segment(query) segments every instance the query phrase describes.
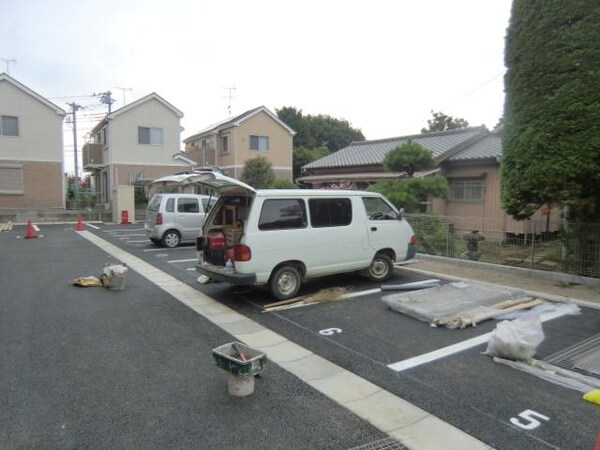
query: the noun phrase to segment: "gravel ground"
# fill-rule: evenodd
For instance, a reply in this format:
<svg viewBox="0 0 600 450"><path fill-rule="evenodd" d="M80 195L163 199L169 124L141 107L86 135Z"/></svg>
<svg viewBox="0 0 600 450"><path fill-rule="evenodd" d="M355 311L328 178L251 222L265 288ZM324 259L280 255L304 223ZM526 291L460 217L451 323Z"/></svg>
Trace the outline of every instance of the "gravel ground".
<svg viewBox="0 0 600 450"><path fill-rule="evenodd" d="M407 267L408 270L414 270L437 274L441 277L445 275L460 278L482 281L502 285L510 286L536 292L545 293L554 296L566 297L578 300L582 300L596 304L600 309L600 286L587 286L582 284L568 283L556 280L549 280L530 275L526 271L522 274L507 273L495 270L489 265L471 265L467 266L459 264L455 261L436 258L435 260L423 259Z"/></svg>

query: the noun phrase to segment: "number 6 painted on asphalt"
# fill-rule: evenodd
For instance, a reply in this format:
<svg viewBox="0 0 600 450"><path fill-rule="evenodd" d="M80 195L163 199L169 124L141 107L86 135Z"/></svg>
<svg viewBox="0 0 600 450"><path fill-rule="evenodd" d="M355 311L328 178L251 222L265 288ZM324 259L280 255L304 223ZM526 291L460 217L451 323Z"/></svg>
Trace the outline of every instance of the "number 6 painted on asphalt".
<svg viewBox="0 0 600 450"><path fill-rule="evenodd" d="M342 331L341 329L337 328L330 328L328 329L324 329L319 331L319 334L326 336L330 336L336 333L341 333Z"/></svg>
<svg viewBox="0 0 600 450"><path fill-rule="evenodd" d="M526 421L525 423L521 422L519 418L512 417L509 421L514 425L526 430L532 430L536 428L541 425L540 421L536 419L536 417L545 421L550 421L549 417L543 415L532 410L528 409L517 415Z"/></svg>

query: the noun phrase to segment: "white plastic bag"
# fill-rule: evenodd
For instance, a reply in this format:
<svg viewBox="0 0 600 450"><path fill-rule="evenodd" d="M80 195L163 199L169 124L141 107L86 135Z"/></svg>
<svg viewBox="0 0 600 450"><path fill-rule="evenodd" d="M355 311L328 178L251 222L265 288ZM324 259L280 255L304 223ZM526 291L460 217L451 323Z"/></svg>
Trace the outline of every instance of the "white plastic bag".
<svg viewBox="0 0 600 450"><path fill-rule="evenodd" d="M532 359L536 352L537 347L544 339L544 334L539 316L535 314L528 315L511 321L503 321L498 324L495 331L490 338L485 354L502 358L518 361L528 361Z"/></svg>

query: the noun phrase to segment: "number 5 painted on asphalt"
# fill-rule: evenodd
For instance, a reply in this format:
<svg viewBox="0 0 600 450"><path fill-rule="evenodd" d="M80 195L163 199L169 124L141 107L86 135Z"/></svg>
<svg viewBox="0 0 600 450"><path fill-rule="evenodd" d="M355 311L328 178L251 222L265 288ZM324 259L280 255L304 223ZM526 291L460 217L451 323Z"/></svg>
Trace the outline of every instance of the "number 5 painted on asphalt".
<svg viewBox="0 0 600 450"><path fill-rule="evenodd" d="M540 421L536 419L536 417L545 421L550 421L549 417L543 415L535 411L528 409L517 415L524 420L523 422L518 418L513 417L509 420L512 424L526 430L532 430L536 428L541 425Z"/></svg>
<svg viewBox="0 0 600 450"><path fill-rule="evenodd" d="M341 333L342 331L341 329L337 328L330 328L328 329L324 329L319 331L319 334L326 336L330 336L336 333Z"/></svg>

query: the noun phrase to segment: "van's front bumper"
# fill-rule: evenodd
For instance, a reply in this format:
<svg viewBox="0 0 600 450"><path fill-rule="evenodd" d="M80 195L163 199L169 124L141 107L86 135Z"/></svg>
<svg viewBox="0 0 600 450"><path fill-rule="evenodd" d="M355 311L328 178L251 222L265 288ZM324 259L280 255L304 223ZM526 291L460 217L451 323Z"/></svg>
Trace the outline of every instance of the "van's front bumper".
<svg viewBox="0 0 600 450"><path fill-rule="evenodd" d="M237 273L234 269L229 269L222 266L218 266L203 262L196 262L195 266L197 271L202 274L207 276L212 279L235 285L252 285L256 283L256 274L252 273L246 274Z"/></svg>

